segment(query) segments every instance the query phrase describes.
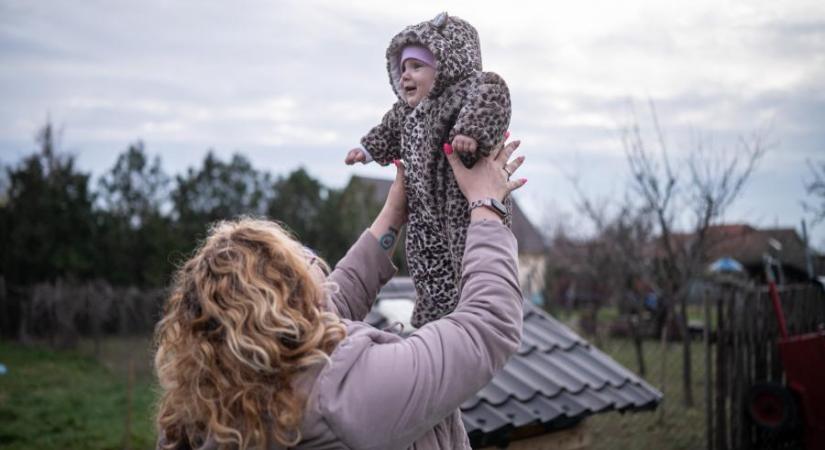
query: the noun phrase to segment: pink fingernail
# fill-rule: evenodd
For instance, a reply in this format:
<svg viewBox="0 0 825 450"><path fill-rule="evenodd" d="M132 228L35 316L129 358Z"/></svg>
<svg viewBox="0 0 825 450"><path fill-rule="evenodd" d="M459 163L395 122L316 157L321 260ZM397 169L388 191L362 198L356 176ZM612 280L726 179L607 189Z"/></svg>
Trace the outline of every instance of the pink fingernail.
<svg viewBox="0 0 825 450"><path fill-rule="evenodd" d="M451 145L449 143L445 143L443 147L443 149L446 155L450 155L453 153L453 149Z"/></svg>
<svg viewBox="0 0 825 450"><path fill-rule="evenodd" d="M504 135L505 139L509 138L510 134L509 130L507 130Z"/></svg>
<svg viewBox="0 0 825 450"><path fill-rule="evenodd" d="M400 160L396 159L391 162L397 167L399 167L399 161Z"/></svg>
<svg viewBox="0 0 825 450"><path fill-rule="evenodd" d="M522 185L527 183L528 179L527 181L527 178L523 178L521 179L520 180Z"/></svg>

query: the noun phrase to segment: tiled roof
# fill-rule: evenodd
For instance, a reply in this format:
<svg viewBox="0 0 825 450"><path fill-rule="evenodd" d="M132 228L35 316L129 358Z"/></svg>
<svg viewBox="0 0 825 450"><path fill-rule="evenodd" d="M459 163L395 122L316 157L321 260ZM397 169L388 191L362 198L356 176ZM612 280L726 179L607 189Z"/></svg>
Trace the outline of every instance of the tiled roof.
<svg viewBox="0 0 825 450"><path fill-rule="evenodd" d="M523 337L519 350L493 379L472 398L461 405L465 427L474 445L500 442L502 437L514 429L526 426L540 424L547 430L566 427L589 415L613 410L632 411L655 408L662 399L662 394L639 377L587 342L563 324L529 302L525 302ZM379 296L379 301L383 298L414 298L414 293L410 279L398 277L387 284ZM380 321L380 315L372 314L368 321Z"/></svg>
<svg viewBox="0 0 825 450"><path fill-rule="evenodd" d="M655 408L661 400L662 394L639 377L587 342L559 321L530 303L525 301L523 337L519 350L489 384L461 406L467 431L473 441L483 440L484 436L539 423L546 429L562 428L589 415L613 410L632 411Z"/></svg>

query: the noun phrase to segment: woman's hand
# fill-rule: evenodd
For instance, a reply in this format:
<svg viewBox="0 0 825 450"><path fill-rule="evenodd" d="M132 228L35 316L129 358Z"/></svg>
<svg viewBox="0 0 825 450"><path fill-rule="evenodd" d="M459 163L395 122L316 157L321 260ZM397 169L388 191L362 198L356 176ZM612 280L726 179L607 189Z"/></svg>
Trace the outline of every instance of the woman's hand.
<svg viewBox="0 0 825 450"><path fill-rule="evenodd" d="M396 177L391 186L386 200L382 209L371 226L369 230L379 242L384 250L391 254L394 250L401 227L407 222L408 213L407 206L407 200L404 187L404 164L397 160L394 162L397 169Z"/></svg>
<svg viewBox="0 0 825 450"><path fill-rule="evenodd" d="M520 141L513 141L502 147L500 146L487 157L480 158L472 168L468 169L461 162L457 155L448 144L444 146L444 151L451 166L460 189L469 203L488 198L492 198L502 201L510 192L521 187L528 181L524 178L510 181L510 177L521 165L525 158L521 156L509 162L510 155L520 146Z"/></svg>

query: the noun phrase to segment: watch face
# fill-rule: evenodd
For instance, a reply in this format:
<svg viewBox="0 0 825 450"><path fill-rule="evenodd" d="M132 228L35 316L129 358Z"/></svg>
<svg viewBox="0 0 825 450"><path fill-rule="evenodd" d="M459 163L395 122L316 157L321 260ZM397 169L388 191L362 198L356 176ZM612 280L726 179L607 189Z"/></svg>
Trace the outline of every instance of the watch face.
<svg viewBox="0 0 825 450"><path fill-rule="evenodd" d="M497 199L491 198L491 206L497 210L502 217L506 215L507 214L507 210L505 206L499 201Z"/></svg>

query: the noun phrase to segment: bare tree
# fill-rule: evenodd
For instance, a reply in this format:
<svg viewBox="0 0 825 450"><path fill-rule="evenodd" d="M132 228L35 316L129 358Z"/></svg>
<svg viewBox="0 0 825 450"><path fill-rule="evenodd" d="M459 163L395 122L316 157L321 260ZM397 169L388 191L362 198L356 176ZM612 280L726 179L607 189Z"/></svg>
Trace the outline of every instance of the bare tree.
<svg viewBox="0 0 825 450"><path fill-rule="evenodd" d="M677 165L671 163L672 156L659 123L655 107L652 100L649 105L653 136L652 149L649 141L643 135L638 119L634 118L631 124L622 131L622 142L632 177L630 183L645 209L651 213L659 235L653 274L662 295L665 317L662 337L665 341L669 319L679 306L679 314L675 315L683 343L683 378L684 404L691 407L694 403L692 394L690 337L687 326L687 300L690 283L701 275L707 262L708 250L715 244L707 232L711 226L719 222L728 208L741 194L744 187L767 148L765 137L759 133L739 139L733 149L718 148L700 135L692 145L685 161ZM678 222L686 223L687 234L676 234Z"/></svg>
<svg viewBox="0 0 825 450"><path fill-rule="evenodd" d="M806 192L812 199L813 204L807 201L803 201L803 205L805 210L813 214L812 225L822 222L825 218L825 160L816 162L808 161L812 178L805 183Z"/></svg>
<svg viewBox="0 0 825 450"><path fill-rule="evenodd" d="M594 199L585 193L576 175L566 174L576 191L578 209L594 228L594 237L580 244L578 271L585 273L594 272L611 294L606 303L621 305L632 292L633 283L640 282L656 292L659 299L656 320L662 347L666 350L670 324L675 322L683 344L683 399L686 406L693 406L690 336L688 330L687 300L691 283L700 278L708 262L709 252L718 242L719 237L709 232L711 227L720 223L725 213L740 195L767 148L766 140L761 132L740 138L732 148L721 148L702 136L697 136L682 157L675 161L660 125L653 101L649 105L650 117L643 133L642 123L635 114L629 124L622 129L621 140L630 173L627 188L622 199ZM634 341L640 374L645 371L641 337L631 312L629 327ZM825 193L825 181L818 185Z"/></svg>
<svg viewBox="0 0 825 450"><path fill-rule="evenodd" d="M646 367L643 350L642 331L639 329L642 303L634 286L638 282L653 286L655 282L646 263L653 234L653 226L649 212L637 204L631 196L627 195L621 200L605 199L595 200L588 196L581 187L577 177L567 175L577 194L577 208L589 221L595 229L595 237L586 245L590 250L584 265L596 273L610 294L605 303L617 306L624 311L630 333L633 340L639 374L646 375Z"/></svg>

